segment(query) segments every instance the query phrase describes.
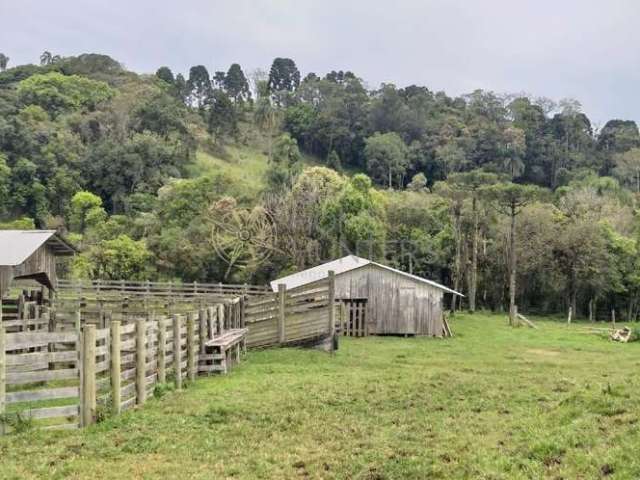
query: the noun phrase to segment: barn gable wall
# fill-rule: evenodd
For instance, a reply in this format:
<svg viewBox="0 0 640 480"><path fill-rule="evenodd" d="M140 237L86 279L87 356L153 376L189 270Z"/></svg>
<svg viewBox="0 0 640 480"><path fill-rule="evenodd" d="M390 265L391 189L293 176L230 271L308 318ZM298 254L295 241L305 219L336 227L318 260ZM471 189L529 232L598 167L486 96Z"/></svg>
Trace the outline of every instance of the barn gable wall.
<svg viewBox="0 0 640 480"><path fill-rule="evenodd" d="M397 334L442 335L442 290L395 272L371 264L366 266L342 273L336 276L336 298L366 298L368 323L370 333L381 334Z"/></svg>
<svg viewBox="0 0 640 480"><path fill-rule="evenodd" d="M28 258L22 264L15 266L0 266L0 294L4 295L9 288L13 280L18 277L23 277L34 276L38 274L44 274L50 287L56 288L56 256L50 246L44 244L39 248Z"/></svg>

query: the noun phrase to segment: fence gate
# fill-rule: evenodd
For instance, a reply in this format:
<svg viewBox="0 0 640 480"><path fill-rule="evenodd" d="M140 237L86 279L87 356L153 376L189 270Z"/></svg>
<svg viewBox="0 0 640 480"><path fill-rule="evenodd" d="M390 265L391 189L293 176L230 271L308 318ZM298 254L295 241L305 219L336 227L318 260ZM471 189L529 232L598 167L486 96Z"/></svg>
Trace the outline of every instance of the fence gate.
<svg viewBox="0 0 640 480"><path fill-rule="evenodd" d="M360 337L368 336L367 316L366 313L367 299L345 299L343 302L344 306L342 322L342 334L345 336Z"/></svg>

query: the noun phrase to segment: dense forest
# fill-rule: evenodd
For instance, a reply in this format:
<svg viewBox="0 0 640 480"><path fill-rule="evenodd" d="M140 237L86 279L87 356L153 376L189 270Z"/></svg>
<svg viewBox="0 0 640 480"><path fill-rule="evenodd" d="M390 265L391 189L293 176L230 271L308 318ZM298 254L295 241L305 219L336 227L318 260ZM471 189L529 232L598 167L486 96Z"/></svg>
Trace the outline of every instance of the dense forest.
<svg viewBox="0 0 640 480"><path fill-rule="evenodd" d="M516 303L521 311L561 313L571 307L575 315L604 319L615 308L620 318L638 318L640 249L637 210L640 188L640 135L635 121L612 119L599 128L593 125L576 100L553 101L524 95L502 95L480 90L456 98L415 85L400 88L388 83L371 90L354 72L309 73L303 76L292 59L276 58L268 71L245 72L238 63L221 72L209 72L200 64L183 75L161 66L154 75L133 74L109 56L91 54L64 58L45 51L37 64L10 67L10 57L0 53L0 218L3 228L58 228L82 250L66 273L75 277L260 282L348 253L374 258L390 265L449 285L467 295L455 308L507 310Z"/></svg>

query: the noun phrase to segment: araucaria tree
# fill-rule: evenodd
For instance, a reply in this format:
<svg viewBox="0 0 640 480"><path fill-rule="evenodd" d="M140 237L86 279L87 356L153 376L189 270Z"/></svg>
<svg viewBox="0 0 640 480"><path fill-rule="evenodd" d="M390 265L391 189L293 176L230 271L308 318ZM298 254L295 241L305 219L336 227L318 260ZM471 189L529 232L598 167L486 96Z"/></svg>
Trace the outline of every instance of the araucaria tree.
<svg viewBox="0 0 640 480"><path fill-rule="evenodd" d="M8 56L7 57L4 53L0 53L0 72L6 70L9 60L10 60Z"/></svg>
<svg viewBox="0 0 640 480"><path fill-rule="evenodd" d="M526 206L542 197L544 190L539 187L532 185L522 185L509 182L503 182L482 188L483 195L494 204L498 211L503 214L508 216L510 220L509 239L509 260L508 264L509 278L509 321L510 325L515 326L518 324L515 299L516 293L517 256L516 251L516 218Z"/></svg>
<svg viewBox="0 0 640 480"><path fill-rule="evenodd" d="M467 199L471 200L472 231L471 262L468 285L468 301L469 311L473 313L476 309L476 303L478 276L478 261L479 227L479 203L482 201L480 193L481 189L496 183L498 178L496 174L485 172L478 170L468 172L451 174L447 180L452 191L461 193ZM460 262L459 255L459 250L457 247L458 259L458 266Z"/></svg>

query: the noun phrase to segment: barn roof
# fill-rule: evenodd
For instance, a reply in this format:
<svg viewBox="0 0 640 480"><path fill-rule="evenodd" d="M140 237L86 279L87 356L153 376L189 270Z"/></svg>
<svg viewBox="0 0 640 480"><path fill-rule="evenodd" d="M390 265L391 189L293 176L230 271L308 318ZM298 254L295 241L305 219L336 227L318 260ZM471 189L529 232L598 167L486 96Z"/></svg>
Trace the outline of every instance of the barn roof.
<svg viewBox="0 0 640 480"><path fill-rule="evenodd" d="M0 266L16 266L21 264L43 245L46 244L51 247L56 255L71 255L75 253L75 249L57 234L55 230L0 230Z"/></svg>
<svg viewBox="0 0 640 480"><path fill-rule="evenodd" d="M349 255L339 259L307 269L297 273L277 279L271 282L271 287L273 291L277 290L279 284L285 284L288 290L323 279L327 277L329 271L334 271L336 275L363 267L367 265L372 265L401 275L419 282L424 283L441 290L461 296L462 294L436 282L411 274L393 268L376 262L353 255Z"/></svg>

